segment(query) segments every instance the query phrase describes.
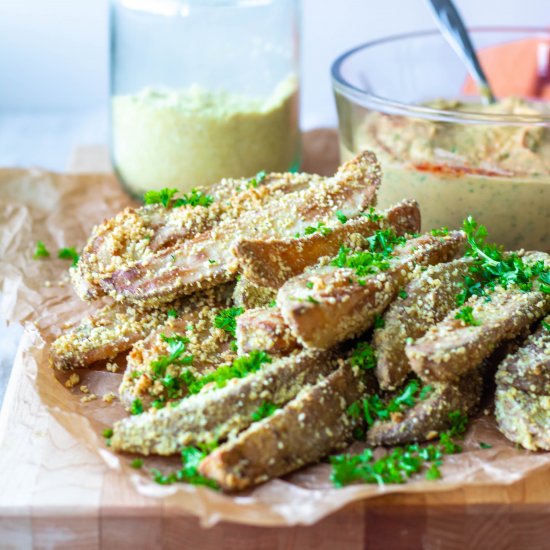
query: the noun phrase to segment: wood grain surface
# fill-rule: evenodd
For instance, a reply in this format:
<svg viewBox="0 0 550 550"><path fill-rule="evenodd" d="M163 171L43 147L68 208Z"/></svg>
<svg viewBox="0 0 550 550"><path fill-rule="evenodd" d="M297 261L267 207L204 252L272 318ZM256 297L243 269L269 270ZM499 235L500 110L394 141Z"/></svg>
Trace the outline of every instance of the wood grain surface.
<svg viewBox="0 0 550 550"><path fill-rule="evenodd" d="M418 548L437 549L550 549L550 477L535 474L523 482L504 487L467 488L443 493L385 496L352 505L313 526L285 528L252 527L229 523L221 523L209 528L202 528L195 517L182 514L170 505L170 500L157 500L138 495L127 478L110 469L82 444L74 440L43 408L23 367L12 372L0 418L0 549L52 548L87 549L107 548L136 550L153 548L216 549L339 549L380 548L394 550ZM108 157L104 148L82 150L72 162L71 169L108 169ZM324 153L327 163L323 171L331 172L337 160L334 131L327 131L316 136L315 143Z"/></svg>

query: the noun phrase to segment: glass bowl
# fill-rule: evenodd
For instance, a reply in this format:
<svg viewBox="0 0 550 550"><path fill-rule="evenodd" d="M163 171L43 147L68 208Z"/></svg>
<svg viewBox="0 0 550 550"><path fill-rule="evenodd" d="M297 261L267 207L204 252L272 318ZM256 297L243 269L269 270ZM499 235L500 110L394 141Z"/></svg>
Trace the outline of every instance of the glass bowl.
<svg viewBox="0 0 550 550"><path fill-rule="evenodd" d="M370 42L346 52L335 61L332 67L332 78L339 119L340 151L343 162L364 149L374 150L382 164L383 180L379 195L379 206L384 208L404 198L415 198L421 206L423 231L441 227L457 228L469 214L488 227L491 240L501 243L508 249L527 249L550 250L550 103L544 102L544 96L550 97L550 34L542 29L506 28L472 28L470 32L475 46L488 66L489 79L502 99L496 104L482 108L478 96L466 94L475 88L467 82L466 68L438 31L415 32ZM532 67L531 73L526 73L525 66Z"/></svg>

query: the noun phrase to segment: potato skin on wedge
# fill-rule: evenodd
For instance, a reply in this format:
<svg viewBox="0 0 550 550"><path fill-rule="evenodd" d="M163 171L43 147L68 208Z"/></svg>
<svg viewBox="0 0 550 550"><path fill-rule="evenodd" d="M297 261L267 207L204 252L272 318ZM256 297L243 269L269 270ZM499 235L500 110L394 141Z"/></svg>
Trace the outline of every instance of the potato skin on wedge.
<svg viewBox="0 0 550 550"><path fill-rule="evenodd" d="M413 271L417 265L429 265L451 260L461 251L465 235L461 232L454 232L445 237L435 237L428 235L411 239L403 246L395 249L395 255L389 261L389 269L359 279L353 269L330 266L324 266L302 274L288 281L278 292L277 303L286 322L300 343L307 347L319 349L327 349L345 340L359 335L371 327L377 315L381 314L396 297L399 291L410 279Z"/></svg>
<svg viewBox="0 0 550 550"><path fill-rule="evenodd" d="M201 474L216 481L224 491L239 491L293 471L307 464L316 462L332 451L345 447L351 441L354 421L347 413L347 408L367 391L372 391L374 378L344 362L338 369L316 384L303 389L296 398L267 418L254 424L235 439L221 446L204 459L199 468Z"/></svg>
<svg viewBox="0 0 550 550"><path fill-rule="evenodd" d="M382 389L391 390L400 386L410 372L409 360L405 354L406 343L409 338L416 339L424 335L430 327L443 319L456 305L456 296L462 289L462 283L471 261L465 257L453 261L429 267L415 278L404 288L408 297L392 302L383 316L384 326L375 330L373 341L377 356L376 376Z"/></svg>
<svg viewBox="0 0 550 550"><path fill-rule="evenodd" d="M469 416L478 405L482 394L482 380L478 370L468 373L452 384L434 384L431 391L426 398L404 412L402 418L398 421L376 421L367 433L367 442L371 445L376 446L380 445L391 446L424 441L437 437L440 432L446 430L450 425L449 413L458 411Z"/></svg>
<svg viewBox="0 0 550 550"><path fill-rule="evenodd" d="M322 256L334 256L342 245L354 234L369 236L378 230L391 228L399 235L416 233L420 228L420 212L416 201L404 201L381 213L380 220L372 220L367 217L352 218L343 224L332 225L325 233L317 232L309 235L281 240L272 239L264 240L242 240L234 247L234 252L239 261L241 270L248 279L256 284L278 289L289 279L301 273L308 267L314 265Z"/></svg>

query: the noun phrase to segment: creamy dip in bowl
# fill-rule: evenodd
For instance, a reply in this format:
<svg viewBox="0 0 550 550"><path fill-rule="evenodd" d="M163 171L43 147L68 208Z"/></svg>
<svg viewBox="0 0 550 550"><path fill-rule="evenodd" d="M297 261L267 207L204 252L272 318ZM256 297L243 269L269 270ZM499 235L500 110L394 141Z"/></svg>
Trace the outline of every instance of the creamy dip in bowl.
<svg viewBox="0 0 550 550"><path fill-rule="evenodd" d="M537 100L527 100L517 97L505 97L493 105L483 106L472 97L465 100L429 100L437 96L454 98L460 96L466 76L463 68L443 39L436 33L426 32L391 38L362 46L343 55L333 65L333 81L339 117L341 157L343 161L365 149L374 150L383 165L383 179L379 200L380 206L385 207L406 197L415 198L420 203L425 231L443 226L457 227L471 214L487 227L493 239L510 249L520 248L550 250L550 104ZM516 31L485 30L472 32L475 40L485 46L516 38ZM548 49L549 37L542 33L540 40Z"/></svg>

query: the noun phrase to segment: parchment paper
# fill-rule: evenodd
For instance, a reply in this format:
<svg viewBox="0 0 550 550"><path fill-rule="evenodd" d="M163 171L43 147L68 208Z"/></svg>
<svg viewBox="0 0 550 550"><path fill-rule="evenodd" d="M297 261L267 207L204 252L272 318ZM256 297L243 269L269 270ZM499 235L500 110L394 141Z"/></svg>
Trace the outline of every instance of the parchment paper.
<svg viewBox="0 0 550 550"><path fill-rule="evenodd" d="M497 430L492 415L481 413L467 433L462 454L447 457L442 468L443 479L436 481L414 480L406 484L380 487L373 485L356 485L340 489L333 488L329 480L330 466L326 463L307 467L281 480L274 480L244 494L233 496L198 487L183 485L161 486L151 481L145 471L153 465L168 469L177 467L178 460L147 460L143 470L137 471L129 466L132 456L116 456L105 446L101 431L125 414L118 402L107 404L100 397L117 388L122 374L99 369L78 369L81 383L70 391L63 384L66 377L57 375L48 365L48 346L66 324L74 323L98 305L80 302L67 282L68 262L54 258L57 248L68 246L82 247L92 226L131 203L110 175L62 175L36 171L0 170L0 314L9 321L24 324L22 364L14 366L25 369L45 407L65 429L100 455L109 467L116 469L124 476L131 476L137 490L144 495L165 499L165 504L199 516L206 526L224 520L260 525L280 525L311 524L349 503L387 493L442 491L470 485L511 484L543 467L550 475L550 453L534 453L516 450ZM50 260L32 260L36 240L42 240L53 254ZM87 403L81 403L80 384L85 384L99 399ZM480 449L479 441L492 445L492 449ZM361 451L359 443L352 450Z"/></svg>

